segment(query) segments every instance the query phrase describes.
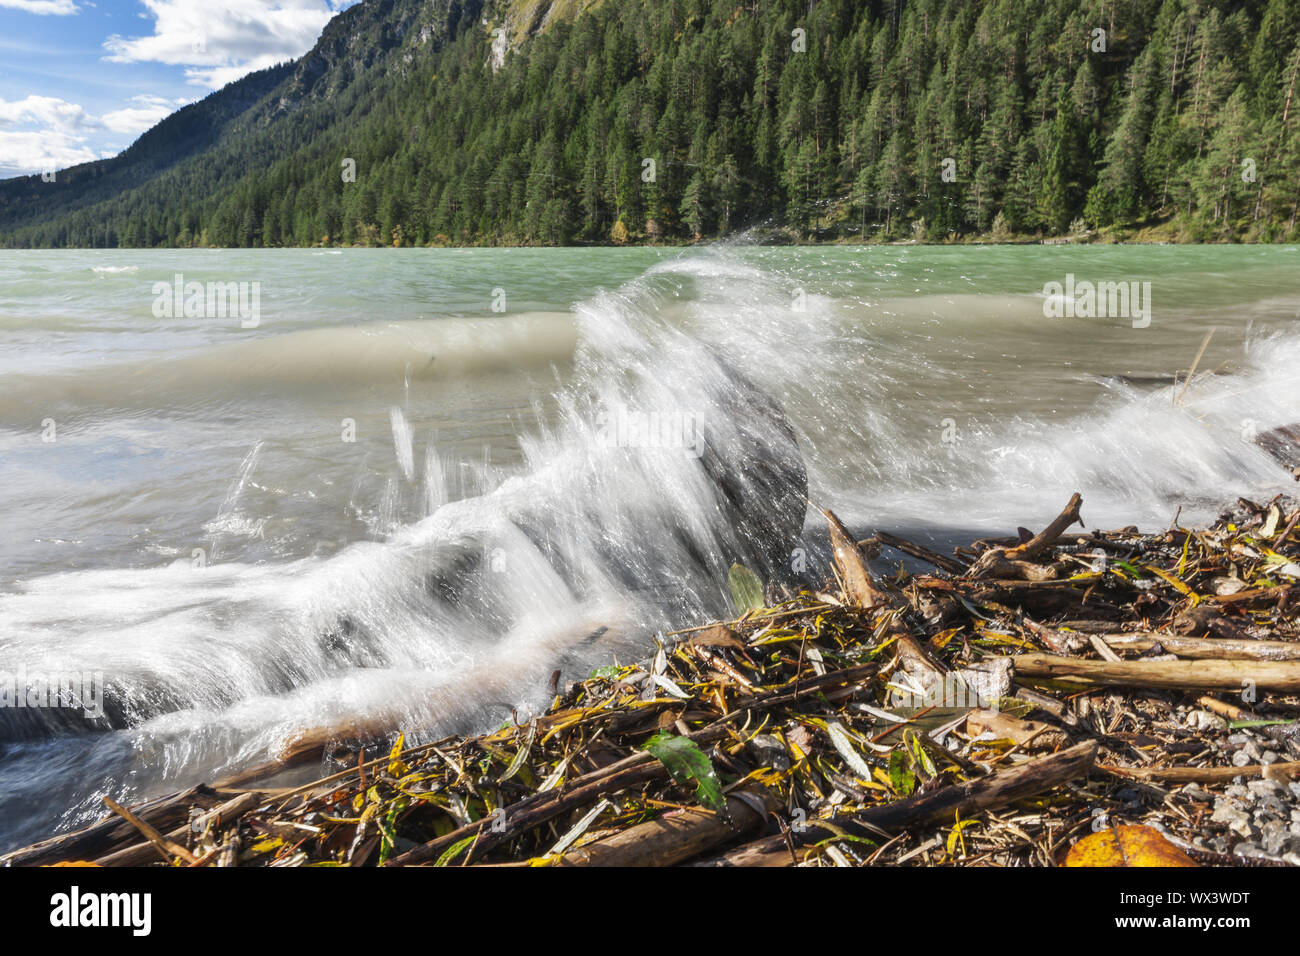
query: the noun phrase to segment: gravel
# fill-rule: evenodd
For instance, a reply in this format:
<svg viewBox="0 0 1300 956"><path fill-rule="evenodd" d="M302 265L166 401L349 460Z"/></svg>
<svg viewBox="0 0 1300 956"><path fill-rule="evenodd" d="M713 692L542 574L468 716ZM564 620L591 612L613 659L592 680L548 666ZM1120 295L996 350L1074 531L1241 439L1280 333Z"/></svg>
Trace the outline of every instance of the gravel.
<svg viewBox="0 0 1300 956"><path fill-rule="evenodd" d="M1195 783L1183 787L1180 795L1193 804L1213 803L1209 823L1220 825L1220 832L1203 840L1195 841L1196 846L1245 859L1300 866L1300 782L1239 776L1217 793ZM1268 764L1281 759L1274 750L1260 748L1260 743L1249 732L1236 732L1222 739L1226 750L1231 750L1231 764L1241 767L1257 763Z"/></svg>

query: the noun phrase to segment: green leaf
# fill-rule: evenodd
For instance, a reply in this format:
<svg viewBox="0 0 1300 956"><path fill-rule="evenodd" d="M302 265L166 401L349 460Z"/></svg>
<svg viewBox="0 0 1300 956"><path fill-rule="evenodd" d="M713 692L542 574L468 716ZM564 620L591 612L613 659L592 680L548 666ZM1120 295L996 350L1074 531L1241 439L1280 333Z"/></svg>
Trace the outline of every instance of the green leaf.
<svg viewBox="0 0 1300 956"><path fill-rule="evenodd" d="M937 769L922 745L920 738L916 733L910 730L904 730L904 739L910 747L914 755L915 762L914 766L918 765L930 776L937 776Z"/></svg>
<svg viewBox="0 0 1300 956"><path fill-rule="evenodd" d="M659 732L642 747L662 762L674 780L683 785L695 784L695 796L702 805L724 815L726 806L721 786L711 761L695 742L685 737Z"/></svg>
<svg viewBox="0 0 1300 956"><path fill-rule="evenodd" d="M905 751L901 750L895 750L890 753L889 764L889 774L891 786L900 796L909 796L915 788L915 776L910 765L910 761Z"/></svg>
<svg viewBox="0 0 1300 956"><path fill-rule="evenodd" d="M395 847L395 822L399 814L410 802L403 796L397 800L382 821L376 818L376 822L381 836L380 846L379 865L383 866L391 855Z"/></svg>
<svg viewBox="0 0 1300 956"><path fill-rule="evenodd" d="M498 783L503 783L515 775L522 767L531 750L536 732L537 722L533 721L528 724L529 729L525 740L516 753L508 768L498 779Z"/></svg>
<svg viewBox="0 0 1300 956"><path fill-rule="evenodd" d="M438 858L434 865L436 867L443 867L447 866L467 848L478 839L479 834L476 834L466 837L455 843Z"/></svg>
<svg viewBox="0 0 1300 956"><path fill-rule="evenodd" d="M764 603L762 582L752 571L740 564L733 564L729 572L728 581L734 605L740 614L763 607Z"/></svg>
<svg viewBox="0 0 1300 956"><path fill-rule="evenodd" d="M1295 722L1291 720L1266 719L1251 720L1231 721L1227 724L1229 729L1236 729L1265 726L1288 724Z"/></svg>
<svg viewBox="0 0 1300 956"><path fill-rule="evenodd" d="M614 665L606 665L595 669L591 673L589 679L603 678L612 680L617 678L620 672L620 668Z"/></svg>

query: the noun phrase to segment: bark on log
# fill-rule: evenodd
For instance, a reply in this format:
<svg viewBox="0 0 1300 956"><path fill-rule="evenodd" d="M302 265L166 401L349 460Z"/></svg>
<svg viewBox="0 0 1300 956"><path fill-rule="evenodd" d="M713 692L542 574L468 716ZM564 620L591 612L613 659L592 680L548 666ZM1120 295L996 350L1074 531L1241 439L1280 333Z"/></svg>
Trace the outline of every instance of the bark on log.
<svg viewBox="0 0 1300 956"><path fill-rule="evenodd" d="M1259 690L1290 692L1300 691L1300 661L1253 661L1201 660L1112 662L1074 659L1045 654L1030 653L1011 658L1017 678L1062 679L1088 686L1119 686L1187 690L1240 690L1248 680Z"/></svg>
<svg viewBox="0 0 1300 956"><path fill-rule="evenodd" d="M1300 643L1294 642L1246 639L1242 640L1219 638L1195 638L1173 635L1143 633L1099 634L1108 647L1118 650L1146 651L1158 645L1167 651L1180 657L1192 659L1282 661L1300 660Z"/></svg>
<svg viewBox="0 0 1300 956"><path fill-rule="evenodd" d="M761 828L774 803L765 791L750 790L750 799L766 809L761 815L748 800L733 796L727 798L729 821L710 811L695 808L673 812L563 854L562 866L672 866Z"/></svg>

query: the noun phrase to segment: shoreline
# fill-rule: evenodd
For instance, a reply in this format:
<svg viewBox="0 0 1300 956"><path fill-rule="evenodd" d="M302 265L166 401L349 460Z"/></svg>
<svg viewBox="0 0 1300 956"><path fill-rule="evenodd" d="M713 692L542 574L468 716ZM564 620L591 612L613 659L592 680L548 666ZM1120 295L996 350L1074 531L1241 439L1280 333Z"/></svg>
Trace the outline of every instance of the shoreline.
<svg viewBox="0 0 1300 956"><path fill-rule="evenodd" d="M394 729L322 728L304 734L283 758L215 783L112 812L97 824L1 856L5 866L82 862L104 865L1092 865L1139 845L1180 865L1300 865L1300 591L1300 506L1281 497L1262 505L1244 501L1204 530L1083 532L1077 494L1053 523L1033 537L981 539L947 557L890 534L856 542L827 511L836 576L820 590L773 595L743 569L732 574L738 617L671 633L650 662L600 667L585 680L559 687L546 713L489 734L449 738L408 747ZM933 566L933 573L876 573L867 562L887 548ZM329 773L301 787L270 787L273 776L314 761Z"/></svg>

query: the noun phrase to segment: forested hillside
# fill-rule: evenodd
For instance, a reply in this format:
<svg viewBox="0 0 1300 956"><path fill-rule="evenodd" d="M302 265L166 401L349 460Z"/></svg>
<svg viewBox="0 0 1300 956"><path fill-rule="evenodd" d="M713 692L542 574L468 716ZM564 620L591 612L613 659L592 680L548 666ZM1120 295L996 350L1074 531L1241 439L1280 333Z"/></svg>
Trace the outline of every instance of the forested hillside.
<svg viewBox="0 0 1300 956"><path fill-rule="evenodd" d="M295 65L240 82L258 98L209 97L224 106L220 127L193 129L171 117L120 158L86 166L52 184L33 177L0 183L0 244L8 246L266 246L328 244L557 243L712 237L754 227L789 239L1009 237L1157 226L1176 239L1296 239L1300 192L1300 0L875 0L587 0L367 0L331 21L317 47ZM128 174L108 175L123 159L141 151Z"/></svg>

